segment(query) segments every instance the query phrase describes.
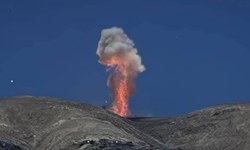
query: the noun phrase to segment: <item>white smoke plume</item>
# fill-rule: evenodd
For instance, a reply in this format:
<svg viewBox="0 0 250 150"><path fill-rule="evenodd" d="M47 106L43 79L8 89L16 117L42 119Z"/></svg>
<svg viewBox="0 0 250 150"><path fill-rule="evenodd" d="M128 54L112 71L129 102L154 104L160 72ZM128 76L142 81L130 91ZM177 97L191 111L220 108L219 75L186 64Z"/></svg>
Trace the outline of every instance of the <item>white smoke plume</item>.
<svg viewBox="0 0 250 150"><path fill-rule="evenodd" d="M102 64L107 65L106 60L107 62L109 58L113 56L117 56L121 59L125 59L129 61L130 63L130 72L134 74L137 74L144 71L145 69L141 62L141 57L137 54L137 50L138 49L134 48L134 44L133 41L128 38L128 37L121 28L120 28L112 27L114 28L106 29L102 30L101 34L101 38L98 44L97 54L100 58L99 62Z"/></svg>
<svg viewBox="0 0 250 150"><path fill-rule="evenodd" d="M119 105L119 99L120 86L125 86L121 83L123 82L127 82L123 84L126 86L125 91L125 96L127 100L130 95L131 95L135 93L135 79L138 74L139 73L144 71L145 67L142 65L141 58L137 53L138 52L136 48L134 48L134 44L132 40L128 38L128 37L121 28L114 27L112 28L102 30L100 40L98 44L97 52L96 52L99 57L99 62L104 65L108 66L114 69L108 80L108 85L111 89L111 93L115 100L114 104ZM120 109L125 109L123 108L117 108ZM121 111L123 110L119 110L117 111ZM126 107L128 106L123 106Z"/></svg>

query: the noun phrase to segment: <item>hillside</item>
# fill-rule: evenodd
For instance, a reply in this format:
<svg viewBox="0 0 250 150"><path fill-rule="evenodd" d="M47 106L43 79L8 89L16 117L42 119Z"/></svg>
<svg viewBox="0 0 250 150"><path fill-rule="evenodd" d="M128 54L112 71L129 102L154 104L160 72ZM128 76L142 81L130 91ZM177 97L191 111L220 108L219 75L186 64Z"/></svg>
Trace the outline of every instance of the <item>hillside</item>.
<svg viewBox="0 0 250 150"><path fill-rule="evenodd" d="M180 150L250 150L250 123L249 119L250 113L250 103L229 104L207 108L189 113L189 114L177 117L165 118L145 118L141 117L127 118L122 118L102 108L88 104L76 102L61 100L55 98L43 97L22 96L20 97L15 97L0 99L0 150L59 150L108 149L110 150L115 149L129 150L138 149L140 150L162 148Z"/></svg>
<svg viewBox="0 0 250 150"><path fill-rule="evenodd" d="M26 150L58 150L61 148L66 148L85 140L94 140L105 139L123 141L133 141L133 143L140 145L151 145L157 147L163 147L162 143L138 130L124 121L124 119L99 107L77 102L67 101L63 101L58 99L45 97L34 97L26 96L24 97L16 97L1 99L0 102L0 141L14 144Z"/></svg>
<svg viewBox="0 0 250 150"><path fill-rule="evenodd" d="M238 104L230 104L208 108L193 112L183 116L170 118L136 118L132 119L131 125L132 124L142 131L156 138L167 145L171 147L179 147L185 150L249 150L250 148L250 103L240 103Z"/></svg>

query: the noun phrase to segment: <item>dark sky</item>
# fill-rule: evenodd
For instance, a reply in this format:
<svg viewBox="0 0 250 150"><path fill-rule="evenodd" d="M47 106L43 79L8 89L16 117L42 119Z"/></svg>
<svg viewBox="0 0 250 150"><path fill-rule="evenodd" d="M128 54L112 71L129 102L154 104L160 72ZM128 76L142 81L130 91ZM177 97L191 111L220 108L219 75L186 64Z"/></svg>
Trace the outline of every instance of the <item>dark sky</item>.
<svg viewBox="0 0 250 150"><path fill-rule="evenodd" d="M137 94L130 99L130 108L133 113L141 115L166 116L172 116L184 114L195 110L214 105L235 102L250 101L250 0L209 0L205 1L195 0L128 0L124 1L118 0L78 0L74 1L64 0L42 0L38 1L32 0L0 0L0 97L16 96L21 95L48 96L80 101L100 105L104 104L105 100L111 101L109 89L106 85L108 75L105 70L105 66L98 63L98 57L96 53L97 46L100 36L101 30L115 26L123 28L127 35L133 40L147 70L137 77ZM9 82L14 78L14 83Z"/></svg>

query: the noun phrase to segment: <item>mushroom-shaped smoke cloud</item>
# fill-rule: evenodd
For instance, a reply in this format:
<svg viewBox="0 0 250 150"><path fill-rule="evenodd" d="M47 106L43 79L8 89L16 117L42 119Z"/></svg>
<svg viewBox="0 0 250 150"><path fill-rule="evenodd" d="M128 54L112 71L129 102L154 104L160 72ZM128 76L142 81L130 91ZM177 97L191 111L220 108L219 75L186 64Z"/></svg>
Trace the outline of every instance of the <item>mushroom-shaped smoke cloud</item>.
<svg viewBox="0 0 250 150"><path fill-rule="evenodd" d="M108 85L111 89L111 93L114 99L114 102L112 108L115 113L121 116L126 117L128 114L128 98L135 93L135 79L139 73L144 71L145 69L141 62L141 57L136 53L138 52L134 45L133 41L131 41L121 28L112 27L114 28L106 29L102 30L100 40L98 44L97 55L100 57L99 62L104 65L108 66L113 70L111 74L108 79Z"/></svg>

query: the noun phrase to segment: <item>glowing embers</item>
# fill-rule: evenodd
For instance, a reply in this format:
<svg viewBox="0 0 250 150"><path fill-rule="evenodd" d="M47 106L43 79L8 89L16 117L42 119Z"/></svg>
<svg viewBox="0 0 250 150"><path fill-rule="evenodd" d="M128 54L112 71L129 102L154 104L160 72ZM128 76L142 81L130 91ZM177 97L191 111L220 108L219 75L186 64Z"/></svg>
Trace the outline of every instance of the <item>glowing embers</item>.
<svg viewBox="0 0 250 150"><path fill-rule="evenodd" d="M135 93L135 79L138 73L142 72L146 69L141 63L141 57L137 54L137 50L134 46L133 41L128 38L128 37L121 28L114 28L116 27L108 29L102 30L101 36L96 53L100 57L99 60L100 63L109 67L106 71L111 72L111 74L108 79L108 86L110 87L112 96L114 98L114 102L112 106L113 112L121 116L126 117L128 114L128 98Z"/></svg>

